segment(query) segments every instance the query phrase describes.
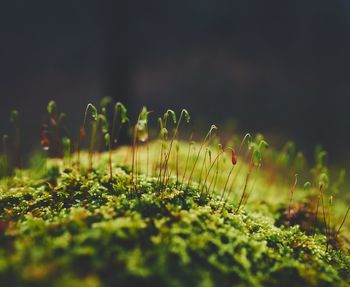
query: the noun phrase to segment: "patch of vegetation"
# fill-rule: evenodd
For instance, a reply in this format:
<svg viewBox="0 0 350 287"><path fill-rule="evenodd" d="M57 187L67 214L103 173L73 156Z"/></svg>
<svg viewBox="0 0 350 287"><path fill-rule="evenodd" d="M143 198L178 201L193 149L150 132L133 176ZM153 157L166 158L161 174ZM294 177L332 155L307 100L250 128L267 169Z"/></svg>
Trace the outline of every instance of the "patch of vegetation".
<svg viewBox="0 0 350 287"><path fill-rule="evenodd" d="M1 166L0 195L0 284L4 286L154 286L350 286L350 258L348 248L347 206L335 198L347 199L340 191L345 172L334 177L325 164L325 152L321 149L316 150L314 167L308 169L301 153L296 152L293 144L289 143L280 151L272 150L261 135L230 139L223 147L215 133L217 127L213 125L200 143L179 140L180 126L183 117L187 123L191 120L185 109L177 119L175 111L169 110L159 118L159 140L149 142L149 111L143 108L136 122L131 124L132 146L117 147L119 131L129 122L123 104L111 105L111 101L105 99L99 109L89 103L84 114L84 120L77 139L68 137L61 128L63 116L57 115L55 102L48 105L48 121L42 134L42 143L49 159L38 155L34 160L34 165L26 169L18 169L21 159L19 155L20 143L18 113L16 117L14 148L9 149L9 137L5 137ZM91 136L87 153L81 149L89 132ZM91 109L91 129L87 130L88 116ZM99 153L100 146L105 146L107 152ZM113 118L109 122L109 108ZM9 150L13 150L15 156L11 156Z"/></svg>

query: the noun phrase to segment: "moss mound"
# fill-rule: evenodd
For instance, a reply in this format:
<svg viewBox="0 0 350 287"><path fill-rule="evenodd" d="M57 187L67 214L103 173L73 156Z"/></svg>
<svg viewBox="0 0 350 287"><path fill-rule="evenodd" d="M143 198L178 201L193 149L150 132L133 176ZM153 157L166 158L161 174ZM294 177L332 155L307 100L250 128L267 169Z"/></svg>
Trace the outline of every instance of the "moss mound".
<svg viewBox="0 0 350 287"><path fill-rule="evenodd" d="M158 185L157 178L140 176L136 189L130 183L130 173L127 169L116 168L112 182L105 169L95 169L89 173L81 173L73 169L58 168L54 166L39 177L33 177L29 171L21 171L1 184L0 201L0 280L2 286L168 286L350 286L350 257L340 250L326 249L326 238L322 235L306 235L297 225L292 227L276 226L273 217L247 208L236 213L229 204L224 207L218 197L205 195L195 186L183 186L173 183L163 186Z"/></svg>

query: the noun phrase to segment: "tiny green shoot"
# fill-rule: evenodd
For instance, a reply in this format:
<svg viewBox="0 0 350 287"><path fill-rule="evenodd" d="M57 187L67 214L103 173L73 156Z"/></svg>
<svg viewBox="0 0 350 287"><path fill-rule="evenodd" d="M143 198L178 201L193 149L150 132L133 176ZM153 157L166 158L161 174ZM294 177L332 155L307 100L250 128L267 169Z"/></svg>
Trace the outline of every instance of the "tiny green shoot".
<svg viewBox="0 0 350 287"><path fill-rule="evenodd" d="M80 168L80 150L82 141L86 136L86 132L85 128L88 112L90 108L91 112L91 115L94 120L97 121L98 115L97 109L96 108L93 104L89 103L86 107L85 109L82 126L81 126L79 130L79 134L77 144L77 165L79 170Z"/></svg>

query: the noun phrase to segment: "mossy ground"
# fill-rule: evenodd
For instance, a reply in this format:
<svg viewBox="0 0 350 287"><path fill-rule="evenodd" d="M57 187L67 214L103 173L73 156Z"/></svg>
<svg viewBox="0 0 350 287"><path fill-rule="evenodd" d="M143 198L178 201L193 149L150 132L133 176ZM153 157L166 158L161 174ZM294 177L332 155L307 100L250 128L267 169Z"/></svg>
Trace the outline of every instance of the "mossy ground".
<svg viewBox="0 0 350 287"><path fill-rule="evenodd" d="M113 180L109 178L108 153L95 155L93 170L88 172L83 168L79 170L71 164L75 159L51 160L40 168L17 171L13 177L2 179L0 183L0 286L220 286L350 286L350 258L346 249L328 246L326 236L319 230L306 230L301 225L276 224L283 216L280 210L287 210L291 178L272 180L263 169L254 171L249 187L250 199L242 209L236 210L248 168L241 158L232 175L232 193L225 205L221 198L227 175L231 167L230 160L222 157L217 170L209 175L208 183L216 181L212 186L212 191L202 187L204 175L209 169L202 154L190 185L186 182L190 168L195 160L195 153L191 153L187 173L182 183L188 147L186 143L180 143L178 162L179 177L177 172L175 155L170 161L171 179L166 185L160 184L157 176L160 144L156 142L138 149L139 173L135 184L131 184L130 148L125 147L113 152ZM297 186L293 206L305 197L305 191ZM88 159L87 154L82 154L82 165L86 167ZM344 206L340 205L335 214L343 212Z"/></svg>

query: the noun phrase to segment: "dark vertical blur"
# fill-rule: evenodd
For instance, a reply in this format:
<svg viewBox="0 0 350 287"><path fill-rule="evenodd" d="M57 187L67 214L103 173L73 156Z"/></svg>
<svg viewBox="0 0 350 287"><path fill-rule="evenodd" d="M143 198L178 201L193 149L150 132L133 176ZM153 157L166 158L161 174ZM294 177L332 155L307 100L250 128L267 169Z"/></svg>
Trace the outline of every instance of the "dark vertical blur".
<svg viewBox="0 0 350 287"><path fill-rule="evenodd" d="M0 134L8 130L7 120L10 109L17 107L26 119L23 124L29 148L36 141L41 120L48 99L55 99L61 109L67 112L69 126L77 126L86 103L108 95L125 102L134 114L145 104L156 110L187 107L195 117L220 124L229 118L235 118L241 131L261 131L277 141L283 141L289 138L295 139L301 148L311 152L314 145L321 142L328 150L334 160L346 161L350 155L348 150L350 121L347 111L350 103L350 2L346 0L290 1L261 1L257 0L227 1L206 0L104 1L89 1L77 0L71 1L10 1L0 4L1 37L0 70Z"/></svg>

